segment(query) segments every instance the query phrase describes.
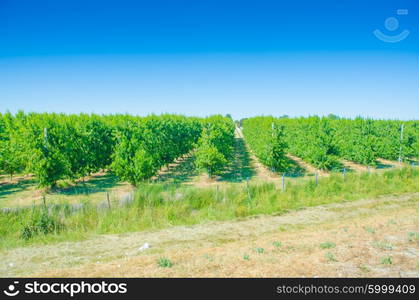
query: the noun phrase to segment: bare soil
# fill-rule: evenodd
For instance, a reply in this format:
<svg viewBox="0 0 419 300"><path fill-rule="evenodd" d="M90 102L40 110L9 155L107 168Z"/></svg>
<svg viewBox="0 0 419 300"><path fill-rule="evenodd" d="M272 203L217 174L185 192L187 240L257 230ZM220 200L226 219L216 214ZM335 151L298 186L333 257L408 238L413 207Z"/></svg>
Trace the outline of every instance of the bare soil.
<svg viewBox="0 0 419 300"><path fill-rule="evenodd" d="M344 159L340 159L341 163L347 168L349 168L349 170L352 170L356 172L364 172L368 171L368 167L361 164L355 163L355 162ZM371 171L373 171L372 168Z"/></svg>

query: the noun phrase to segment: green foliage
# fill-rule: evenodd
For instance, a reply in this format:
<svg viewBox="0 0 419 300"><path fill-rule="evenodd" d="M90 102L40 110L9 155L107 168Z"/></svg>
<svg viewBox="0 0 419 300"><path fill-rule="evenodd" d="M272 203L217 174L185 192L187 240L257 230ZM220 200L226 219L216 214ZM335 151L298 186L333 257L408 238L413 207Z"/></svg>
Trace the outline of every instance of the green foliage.
<svg viewBox="0 0 419 300"><path fill-rule="evenodd" d="M47 235L47 234L59 231L63 226L58 220L53 217L51 217L46 209L42 209L40 213L39 212L33 213L29 223L25 225L22 229L21 234L21 239L28 240L39 234Z"/></svg>
<svg viewBox="0 0 419 300"><path fill-rule="evenodd" d="M284 153L288 152L297 156L310 163L317 168L328 170L340 169L342 166L338 160L342 158L369 166L375 166L377 158L396 160L400 157L404 160L417 158L419 149L419 123L415 121L377 120L358 118L352 120L331 115L327 117L289 118L257 117L241 120L244 128L243 132L250 147L261 162L267 166L280 170L286 168ZM274 134L275 129L280 133ZM402 135L402 124L404 129Z"/></svg>
<svg viewBox="0 0 419 300"><path fill-rule="evenodd" d="M246 140L252 150L262 163L270 168L273 168L277 171L285 171L289 166L287 158L285 156L285 152L287 145L285 138L285 133L284 126L280 125L277 120L272 117L255 117L243 121L243 133Z"/></svg>
<svg viewBox="0 0 419 300"><path fill-rule="evenodd" d="M196 152L196 159L195 164L199 169L203 169L211 176L219 173L223 168L226 165L227 161L223 154L219 152L215 146L210 144L204 141L200 146Z"/></svg>
<svg viewBox="0 0 419 300"><path fill-rule="evenodd" d="M336 140L338 147L340 156L349 160L366 165L376 165L376 160L379 156L377 151L379 139L375 133L374 128L374 121L370 119L357 118L354 120L349 120L345 119L334 122L337 131Z"/></svg>
<svg viewBox="0 0 419 300"><path fill-rule="evenodd" d="M134 185L155 175L162 166L171 162L178 157L191 151L201 132L201 125L197 119L178 116L165 115L161 116L152 116L140 119L126 119L124 124L117 129L115 134L117 142L112 156L113 160L111 166L112 169L118 177L129 182Z"/></svg>
<svg viewBox="0 0 419 300"><path fill-rule="evenodd" d="M386 250L393 250L393 248L394 248L392 244L388 242L380 242L374 241L373 244L373 246L379 249Z"/></svg>
<svg viewBox="0 0 419 300"><path fill-rule="evenodd" d="M375 229L371 227L366 226L365 225L364 230L371 234L375 234L376 233Z"/></svg>
<svg viewBox="0 0 419 300"><path fill-rule="evenodd" d="M279 248L282 246L282 243L277 241L275 241L272 243L274 247Z"/></svg>
<svg viewBox="0 0 419 300"><path fill-rule="evenodd" d="M10 175L11 179L14 174L20 171L24 168L24 161L18 141L18 136L16 130L16 123L13 117L9 112L4 115L0 114L0 169Z"/></svg>
<svg viewBox="0 0 419 300"><path fill-rule="evenodd" d="M328 249L333 248L337 245L336 244L332 242L325 242L320 244L320 248L324 249Z"/></svg>
<svg viewBox="0 0 419 300"><path fill-rule="evenodd" d="M258 247L256 249L255 247L255 252L261 254L263 254L265 250L263 249L265 248Z"/></svg>
<svg viewBox="0 0 419 300"><path fill-rule="evenodd" d="M408 234L408 238L409 242L415 242L419 241L419 232L409 232Z"/></svg>
<svg viewBox="0 0 419 300"><path fill-rule="evenodd" d="M209 176L212 176L221 173L228 162L231 159L234 145L234 134L235 126L233 121L230 117L214 116L204 119L202 133L196 146L196 168L207 172Z"/></svg>
<svg viewBox="0 0 419 300"><path fill-rule="evenodd" d="M37 176L40 187L54 187L59 180L68 179L74 180L89 175L102 169L111 169L122 179L137 184L141 181L152 177L164 165L196 148L197 158L197 168L205 170L211 175L221 173L231 158L234 142L235 123L230 116L214 116L204 119L190 118L174 115L139 117L124 115L103 116L82 114L76 115L33 113L26 114L20 111L14 115L8 113L0 114L0 171L11 176L19 172L31 173ZM316 168L332 170L341 167L338 158L343 158L367 165L375 165L377 157L394 160L400 157L405 160L419 158L419 123L415 121L377 120L358 118L351 120L331 115L327 117L291 118L284 116L279 118L267 117L259 117L241 120L238 124L243 125L243 132L250 147L255 154L265 165L278 171L286 171L289 165L284 153L290 152L313 164Z"/></svg>
<svg viewBox="0 0 419 300"><path fill-rule="evenodd" d="M280 119L279 122L285 126L286 135L286 139L288 146L288 151L297 156L310 163L317 168L329 170L339 168L340 164L338 161L339 152L338 151L336 136L336 130L332 125L332 121L327 118L309 117L310 118L286 119Z"/></svg>
<svg viewBox="0 0 419 300"><path fill-rule="evenodd" d="M328 252L326 253L324 254L326 255L324 255L327 260L331 262L337 262L337 260L333 254L334 253Z"/></svg>
<svg viewBox="0 0 419 300"><path fill-rule="evenodd" d="M394 262L392 262L392 258L388 256L389 257L382 257L381 260L381 264L386 265L390 265Z"/></svg>
<svg viewBox="0 0 419 300"><path fill-rule="evenodd" d="M170 268L174 265L173 264L170 259L164 258L159 258L157 262L157 264L159 267L166 268Z"/></svg>
<svg viewBox="0 0 419 300"><path fill-rule="evenodd" d="M10 114L0 115L0 170L12 175L19 171L36 174L40 187L54 187L58 180L67 179L75 180L111 166L115 169L118 176L135 184L154 175L161 166L171 162L176 158L192 150L203 128L199 119L173 115L151 116L142 118L125 115L102 116L81 114L77 115L24 113L20 112L14 116Z"/></svg>

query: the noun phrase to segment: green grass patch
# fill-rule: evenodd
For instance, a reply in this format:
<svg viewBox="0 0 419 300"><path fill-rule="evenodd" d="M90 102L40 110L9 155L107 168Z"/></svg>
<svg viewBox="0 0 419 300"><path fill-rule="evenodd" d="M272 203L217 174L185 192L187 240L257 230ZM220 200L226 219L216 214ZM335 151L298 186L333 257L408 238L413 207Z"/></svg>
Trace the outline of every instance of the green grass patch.
<svg viewBox="0 0 419 300"><path fill-rule="evenodd" d="M392 263L392 258L388 256L389 257L385 257L381 258L381 264L386 265L391 265Z"/></svg>
<svg viewBox="0 0 419 300"><path fill-rule="evenodd" d="M164 257L160 258L159 258L157 262L157 265L162 268L171 268L173 265L172 261L166 258L162 258Z"/></svg>
<svg viewBox="0 0 419 300"><path fill-rule="evenodd" d="M406 168L374 173L365 176L356 174L346 174L345 180L340 176L334 174L327 178L319 178L319 185L313 190L310 182L288 183L286 192L277 191L272 183L250 184L248 190L245 184L238 183L225 185L218 191L213 187L204 188L175 184L143 184L138 187L133 201L126 206L112 205L112 209L100 208L95 204L85 199L77 210L69 203L64 202L57 205L51 205L46 208L36 206L9 212L0 212L0 249L8 249L36 244L45 244L66 241L82 240L94 235L122 233L163 228L176 225L189 225L218 220L230 220L263 214L276 215L307 207L373 197L381 195L415 192L419 191L419 170L412 168ZM417 239L416 233L408 238L413 241Z"/></svg>
<svg viewBox="0 0 419 300"><path fill-rule="evenodd" d="M328 253L324 253L326 254L324 255L327 261L333 262L337 262L337 260L334 255L330 252L326 252Z"/></svg>
<svg viewBox="0 0 419 300"><path fill-rule="evenodd" d="M330 249L336 247L336 244L332 242L325 242L320 244L320 248L325 249Z"/></svg>

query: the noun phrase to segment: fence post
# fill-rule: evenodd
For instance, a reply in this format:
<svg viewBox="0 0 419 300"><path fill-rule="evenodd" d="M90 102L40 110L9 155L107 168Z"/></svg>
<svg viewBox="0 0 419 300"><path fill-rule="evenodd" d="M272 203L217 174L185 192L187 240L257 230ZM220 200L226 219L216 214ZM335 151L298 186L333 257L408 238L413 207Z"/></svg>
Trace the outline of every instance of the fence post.
<svg viewBox="0 0 419 300"><path fill-rule="evenodd" d="M110 200L109 193L107 190L107 196L108 208L111 209L111 205Z"/></svg>
<svg viewBox="0 0 419 300"><path fill-rule="evenodd" d="M346 169L346 168L343 168L343 178L345 181Z"/></svg>
<svg viewBox="0 0 419 300"><path fill-rule="evenodd" d="M402 150L403 136L404 124L401 125L400 134L400 142L399 155L398 160L401 164L402 160Z"/></svg>
<svg viewBox="0 0 419 300"><path fill-rule="evenodd" d="M282 178L282 191L285 191L285 173L283 173Z"/></svg>
<svg viewBox="0 0 419 300"><path fill-rule="evenodd" d="M316 172L315 175L315 182L317 186L318 184L318 172Z"/></svg>

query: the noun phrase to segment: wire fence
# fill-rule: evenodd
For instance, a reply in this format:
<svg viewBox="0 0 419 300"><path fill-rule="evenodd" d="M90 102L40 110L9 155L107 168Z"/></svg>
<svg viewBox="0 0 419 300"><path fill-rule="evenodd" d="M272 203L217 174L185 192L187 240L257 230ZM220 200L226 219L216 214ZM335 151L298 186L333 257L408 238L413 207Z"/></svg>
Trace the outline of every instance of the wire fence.
<svg viewBox="0 0 419 300"><path fill-rule="evenodd" d="M49 203L49 195L43 195L41 199L41 204L33 204L29 206L11 207L6 207L0 208L0 213L13 213L27 209L33 209L36 207L44 207L50 213L57 210L64 210L75 213L81 211L87 207L95 207L99 211L111 210L117 208L130 206L134 202L137 189L129 192L126 192L121 195L112 191L107 191L104 193L103 200L93 203L84 202L76 203ZM308 179L314 179L314 183L317 185L321 184L320 178L321 170L318 172L310 173L299 171L296 172L288 171L280 173L273 168L270 169L274 176L270 182L278 185L282 191L286 191L288 181L292 178L294 183L298 178L306 180ZM169 194L169 198L173 200L179 200L179 194L177 191L179 188L184 189L196 188L195 184L184 184L184 182L163 182L158 181L149 183L161 185L163 190ZM251 199L250 193L251 177L236 176L238 177L232 182L236 183L240 182L244 184L249 200ZM220 187L226 182L222 181L216 181L204 188L214 189L216 199L220 193ZM341 174L344 180L348 173L359 173L352 169L348 168L341 168L333 170L332 174ZM91 194L98 191L95 189L90 190L86 186L83 192L87 197ZM365 172L370 174L380 169L368 167ZM412 167L416 167L419 162L413 161L408 164ZM387 169L394 169L394 166Z"/></svg>

